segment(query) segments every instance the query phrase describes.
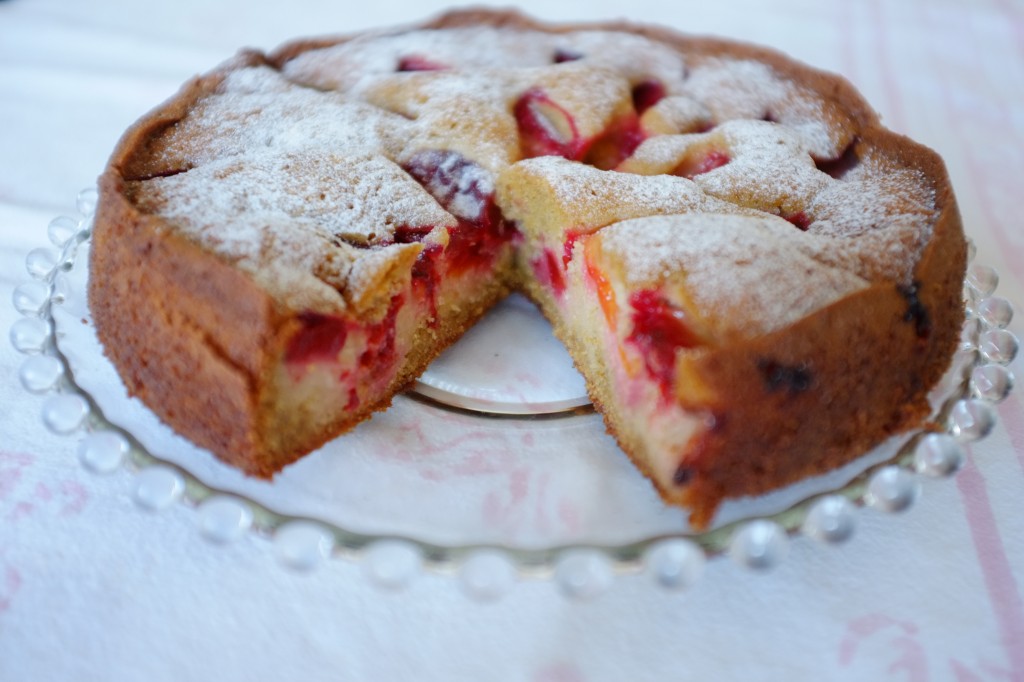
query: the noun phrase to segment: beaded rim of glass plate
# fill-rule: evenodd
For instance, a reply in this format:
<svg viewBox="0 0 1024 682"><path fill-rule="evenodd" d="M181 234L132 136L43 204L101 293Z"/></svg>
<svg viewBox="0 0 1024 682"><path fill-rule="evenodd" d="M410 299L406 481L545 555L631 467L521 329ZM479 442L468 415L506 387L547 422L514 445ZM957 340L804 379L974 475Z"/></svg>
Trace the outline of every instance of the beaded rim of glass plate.
<svg viewBox="0 0 1024 682"><path fill-rule="evenodd" d="M791 537L805 535L823 544L840 544L852 536L862 507L895 514L911 507L921 492L921 477L953 477L967 459L963 445L987 437L996 422L994 405L1009 395L1015 379L1007 366L1018 353L1018 340L1007 328L1014 311L1008 300L994 295L999 274L990 266L971 264L965 282L966 318L957 355L962 371L960 389L941 407L935 420L945 431L918 430L890 461L870 468L840 490L812 497L770 517L740 520L700 534L661 535L622 545L567 545L535 550L482 545L442 546L400 536L371 536L307 519L279 514L261 505L211 488L183 469L149 454L131 435L108 422L95 402L78 386L55 340L53 308L65 302L68 291L67 273L73 267L79 247L89 239L98 194L89 188L77 195L77 217L61 216L50 222L47 235L55 248L36 248L27 255L26 266L32 280L15 288L12 303L22 316L9 331L14 348L28 356L19 370L20 383L32 394L48 394L42 405L42 422L50 431L67 436L87 431L77 450L83 467L99 475L126 468L134 471L134 498L139 507L156 512L180 501L196 506L199 532L213 544L228 544L251 531L269 539L281 564L296 570L313 570L331 556L359 560L369 581L382 588L396 590L409 586L424 569L455 575L468 596L484 601L506 596L520 579L553 579L567 598L591 598L609 589L618 573L646 573L654 583L668 590L683 590L696 583L708 558L723 555L753 570L771 569L784 559Z"/></svg>

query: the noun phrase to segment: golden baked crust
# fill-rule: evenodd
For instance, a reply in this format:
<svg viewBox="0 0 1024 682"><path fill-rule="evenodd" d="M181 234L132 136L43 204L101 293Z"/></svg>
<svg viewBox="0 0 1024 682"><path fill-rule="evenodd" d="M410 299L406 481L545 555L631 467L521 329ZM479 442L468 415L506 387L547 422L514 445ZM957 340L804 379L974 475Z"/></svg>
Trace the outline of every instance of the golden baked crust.
<svg viewBox="0 0 1024 682"><path fill-rule="evenodd" d="M315 266L317 295L307 298L260 278L255 265L209 246L205 224L183 233L182 220L167 212L176 200L175 176L189 173L219 128L201 121L204 108L214 107L229 78L258 69L271 76L296 68L272 88L291 88L293 79L320 88L301 61L360 36L295 41L266 56L249 50L210 74L197 78L126 132L102 176L91 255L90 303L100 341L130 390L180 433L251 475L266 477L380 409L511 287L523 290L541 305L587 380L591 396L623 448L669 502L689 507L694 525L706 526L722 498L763 492L843 464L891 435L918 424L928 413L926 395L949 364L962 320L961 285L967 253L959 216L942 161L934 152L882 128L874 112L844 79L809 68L769 49L715 39L684 36L663 28L622 23L547 25L510 11L471 10L449 13L420 26L375 35L401 35L415 29L491 27L569 35L581 30L618 32L651 39L680 52L696 69L721 59L755 62L814 100L824 135L814 129L799 142L820 167L868 161L882 172L910 173L930 200L895 237L903 251L895 262L882 259L872 236L838 234L850 248L814 251L817 265L852 273L857 282L812 312L781 323L742 309L715 341L677 354L671 390L681 414L698 415L704 425L681 443L674 471L663 471L666 455L651 451L647 424L626 406L609 359L605 318L582 257L567 263L570 296L582 302L573 314L534 267L544 248L558 248L571 230L586 232L587 249L601 249L625 220L703 211L742 215L765 214L759 198L720 183L724 173L704 175L699 189L689 180L643 179L684 167L683 160L642 144L620 168L636 176L610 171L593 183L655 183L701 193L692 203L614 203L611 189L604 203L566 209L545 176L513 164L521 158L511 115L446 147L467 156L482 139L480 166L498 175L497 204L523 231L526 243L515 255L509 241L464 292L446 288L438 296L431 326L402 316L409 340L378 400L358 401L352 409L321 409L308 395L292 406L285 360L311 314L345 315L374 324L416 298L414 265L429 248L447 250L451 228L464 218L452 207L447 231L433 228L427 238L400 247L392 229L375 253L390 253L356 293L348 284L358 263L368 263L365 245L334 244L333 272ZM409 170L437 138L407 127L419 112L402 110L404 90L386 79L363 90L370 102L387 110L372 132L373 142ZM710 99L706 110L664 105L639 118L649 135L686 149L719 141L720 131L701 132L701 122L731 117L737 104ZM770 208L806 231L804 209L821 214L819 233L836 220L829 209L786 195ZM763 120L799 120L801 96L762 113ZM624 282L623 257L609 249L594 261ZM621 107L612 106L590 124L597 131L622 117ZM410 215L433 215L412 188ZM601 71L579 77L604 79Z"/></svg>

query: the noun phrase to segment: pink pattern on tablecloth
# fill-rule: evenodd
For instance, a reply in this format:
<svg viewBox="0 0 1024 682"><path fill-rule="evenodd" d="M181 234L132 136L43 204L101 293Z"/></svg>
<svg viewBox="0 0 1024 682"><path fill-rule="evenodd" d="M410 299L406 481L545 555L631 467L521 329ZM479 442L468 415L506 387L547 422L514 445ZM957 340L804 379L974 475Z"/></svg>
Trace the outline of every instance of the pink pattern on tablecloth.
<svg viewBox="0 0 1024 682"><path fill-rule="evenodd" d="M956 682L985 682L984 679L961 663L958 661L954 660L950 662L955 678Z"/></svg>
<svg viewBox="0 0 1024 682"><path fill-rule="evenodd" d="M506 489L496 488L488 492L484 498L482 512L484 520L493 527L501 528L504 533L528 532L542 535L578 532L581 522L581 513L575 501L568 497L556 496L550 484L551 476L550 472L534 472L525 467L512 471Z"/></svg>
<svg viewBox="0 0 1024 682"><path fill-rule="evenodd" d="M902 132L906 132L907 121L900 92L900 84L894 76L893 70L890 66L892 60L887 39L887 25L882 13L884 4L879 0L872 0L868 4L869 17L871 22L871 31L873 54L877 57L874 61L878 64L883 90L888 104L887 109L893 121L892 126Z"/></svg>
<svg viewBox="0 0 1024 682"><path fill-rule="evenodd" d="M481 498L480 512L483 522L506 533L527 532L546 534L577 531L583 521L576 500L554 494L550 485L551 473L524 465L522 457L509 455L514 451L527 450L536 446L535 434L487 429L478 429L458 433L466 428L464 421L446 412L437 415L438 422L459 421L460 427L452 437L451 430L429 428L416 418L392 427L396 437L393 445L380 451L379 455L410 463L423 479L440 483L454 478L477 477L493 477L493 482Z"/></svg>
<svg viewBox="0 0 1024 682"><path fill-rule="evenodd" d="M438 457L456 448L464 450L471 456L476 455L481 459L501 461L500 454L507 451L509 439L502 431L477 429L462 432L455 436L446 435L450 431L443 429L434 429L430 435L419 420L411 420L392 429L396 436L393 441L380 448L379 456L403 461L423 463L429 467L437 465ZM439 475L435 469L427 476L433 478ZM484 469L476 469L467 473L477 473L485 471Z"/></svg>
<svg viewBox="0 0 1024 682"><path fill-rule="evenodd" d="M54 511L61 517L73 516L81 512L88 501L89 493L83 485L74 480L64 480L52 482L36 481L34 486L27 487L24 482L25 474L36 461L35 456L24 453L0 452L0 520L7 523L15 523L27 518L42 510Z"/></svg>
<svg viewBox="0 0 1024 682"><path fill-rule="evenodd" d="M1008 658L1013 679L1024 680L1024 607L991 505L984 480L973 459L969 459L967 464L956 479L964 504L967 518L987 591L1000 631L1000 638Z"/></svg>
<svg viewBox="0 0 1024 682"><path fill-rule="evenodd" d="M532 678L532 682L585 682L586 678L580 670L575 665L563 662L559 662L544 666L536 671Z"/></svg>
<svg viewBox="0 0 1024 682"><path fill-rule="evenodd" d="M1024 249L1024 245L1014 240L1020 238L1019 232L1005 223L1001 212L995 210L995 203L991 195L993 182L1003 182L992 177L987 166L978 160L974 152L970 150L969 145L965 145L965 156L970 176L983 216L998 244L999 249L1010 272L1020 282L1024 283L1024 258L1020 257ZM948 100L947 107L953 106ZM1005 168L1000 171L1005 174Z"/></svg>
<svg viewBox="0 0 1024 682"><path fill-rule="evenodd" d="M1001 633L1000 637L1010 663L1012 679L1024 679L1024 604L1010 564L984 479L971 459L956 479L963 500L972 538L991 604ZM972 184L986 220L992 228L1006 261L1019 279L1024 282L1024 264L1019 256L1023 248L1009 236L1018 232L1010 232L1001 212L994 209L993 197L989 193L997 182L1005 182L1009 175L1004 168L996 174L979 161L974 147L958 137L968 163ZM1020 405L1013 396L1009 408L1002 410L1007 430L1019 461L1021 457ZM956 101L945 82L940 81L943 103L952 124L961 121ZM1004 105L1000 109L1000 129L1013 134ZM930 26L932 16L927 7L923 7L922 25ZM934 65L938 56L935 49L930 47L929 55ZM975 31L967 31L976 42ZM973 53L978 59L977 47Z"/></svg>
<svg viewBox="0 0 1024 682"><path fill-rule="evenodd" d="M33 484L30 475L38 459L35 455L17 452L0 452L0 529L6 524L10 527L40 512L47 511L61 517L73 516L82 512L89 498L88 491L79 482L70 480L52 481L37 481ZM0 554L0 614L8 610L24 582L22 572L5 554ZM0 549L5 550L11 546L6 542Z"/></svg>
<svg viewBox="0 0 1024 682"><path fill-rule="evenodd" d="M14 597L20 589L23 581L20 572L12 566L3 565L0 561L0 568L2 568L2 581L0 581L0 614L2 614L10 608L13 602Z"/></svg>
<svg viewBox="0 0 1024 682"><path fill-rule="evenodd" d="M1020 678L1014 678L1009 670L984 663L980 665L981 672L972 669L958 660L953 659L949 662L956 682L988 682L994 680L1006 680L1009 682L1017 682Z"/></svg>
<svg viewBox="0 0 1024 682"><path fill-rule="evenodd" d="M1016 395L1016 394L1012 393L999 407L998 412L1003 425L1022 471L1024 474L1024 407Z"/></svg>
<svg viewBox="0 0 1024 682"><path fill-rule="evenodd" d="M964 501L972 537L993 610L1001 632L1001 639L1010 662L1014 679L1024 679L1024 648L1020 644L1024 639L1024 610L988 496L984 480L974 463L970 462L956 479ZM993 209L987 191L991 184L985 181L987 171L977 159L973 147L958 137L968 163L973 186L986 219L999 239L1000 247L1008 255L1021 251L1005 234L1006 227L1001 218ZM885 92L890 105L889 109L900 124L905 124L900 92L887 64L886 26L881 16L881 7L878 0L871 0L872 31ZM958 122L958 113L951 94L940 78L939 84L946 110L953 124ZM1024 281L1024 267L1016 262L1022 259L1009 257L1009 261L1015 274ZM934 48L930 46L929 53L934 63ZM920 23L927 26L926 16Z"/></svg>
<svg viewBox="0 0 1024 682"><path fill-rule="evenodd" d="M840 54L839 59L845 77L852 80L854 75L856 60L856 51L853 43L852 32L854 25L853 11L854 3L846 2L838 2L827 6L833 7L840 37L838 44Z"/></svg>
<svg viewBox="0 0 1024 682"><path fill-rule="evenodd" d="M1024 64L1024 22L1020 11L1014 8L1012 4L1006 0L996 0L996 4L1003 15L1003 19L1010 28L1012 32L1013 42L1020 54L1021 63Z"/></svg>
<svg viewBox="0 0 1024 682"><path fill-rule="evenodd" d="M1016 165L1018 170L1024 172L1020 150L1022 139L1013 122L1011 113L1004 98L984 103L991 105L995 115L994 120L983 120L983 130L998 132L1003 140L1018 144L1007 144L998 149L988 149L988 153L999 152L1015 155L1017 163L985 163L979 160L976 145L966 142L961 135L956 138L963 150L968 167L970 182L983 216L997 242L1005 264L1020 283L1024 283L1024 239L1015 224L1008 223L1007 218L1016 214L1017 180L1021 174L1007 171L1007 167ZM938 34L954 35L962 42L969 36L973 49L969 52L977 63L974 73L987 73L980 63L983 52L988 49L987 41L979 43L976 30L966 30L962 22L952 26L940 26L935 23L936 10L924 4L921 9L923 13L922 25L934 29ZM937 79L944 104L952 129L970 130L977 125L977 112L973 110L964 112L962 102L952 94L945 80ZM929 44L929 57L934 71L939 74L943 68L939 62L945 54ZM998 201L1000 197L1014 198L1012 204ZM1018 51L1024 51L1024 47L1018 46Z"/></svg>
<svg viewBox="0 0 1024 682"><path fill-rule="evenodd" d="M885 637L897 658L889 665L888 672L893 673L904 672L906 680L910 682L928 682L928 668L924 647L918 639L919 628L916 624L906 621L902 621L881 613L873 613L853 619L847 623L847 631L840 645L839 658L840 664L845 667L851 664L864 643L875 636Z"/></svg>
<svg viewBox="0 0 1024 682"><path fill-rule="evenodd" d="M10 497L21 479L23 472L35 459L26 453L16 453L0 452L0 503Z"/></svg>

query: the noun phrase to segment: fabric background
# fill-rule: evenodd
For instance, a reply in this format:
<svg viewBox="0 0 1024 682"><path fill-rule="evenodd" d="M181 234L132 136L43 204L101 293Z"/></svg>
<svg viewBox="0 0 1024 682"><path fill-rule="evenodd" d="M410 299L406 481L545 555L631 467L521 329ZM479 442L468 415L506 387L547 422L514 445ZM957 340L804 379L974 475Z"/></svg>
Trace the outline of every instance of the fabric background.
<svg viewBox="0 0 1024 682"><path fill-rule="evenodd" d="M595 682L603 680L1024 680L1024 408L1019 392L999 407L1000 423L957 478L927 484L921 501L906 515L864 514L853 541L834 549L796 540L784 565L766 575L750 573L725 560L712 562L694 590L668 595L640 577L620 577L609 592L590 602L569 602L548 582L525 581L498 603L480 605L466 599L449 576L426 575L399 594L380 592L363 581L359 566L339 559L309 575L291 574L276 564L265 541L248 536L226 548L212 548L196 531L195 511L182 506L150 515L133 506L127 473L97 478L79 468L75 439L52 436L40 425L40 400L21 391L16 374L23 357L0 343L0 680L523 680L533 682ZM18 316L9 304L14 286L27 279L23 260L29 249L47 244L46 225L55 216L73 210L76 193L93 182L122 130L193 74L209 69L244 45L268 48L294 36L339 32L421 19L445 7L437 2L346 3L330 0L139 3L126 0L10 0L0 3L0 300L0 327L8 329ZM1001 295L1024 303L1024 237L1020 209L1024 168L1024 3L1012 0L729 1L700 3L523 1L521 8L547 20L626 18L758 42L849 78L894 128L936 149L947 162L968 232L978 246L977 261L999 269Z"/></svg>

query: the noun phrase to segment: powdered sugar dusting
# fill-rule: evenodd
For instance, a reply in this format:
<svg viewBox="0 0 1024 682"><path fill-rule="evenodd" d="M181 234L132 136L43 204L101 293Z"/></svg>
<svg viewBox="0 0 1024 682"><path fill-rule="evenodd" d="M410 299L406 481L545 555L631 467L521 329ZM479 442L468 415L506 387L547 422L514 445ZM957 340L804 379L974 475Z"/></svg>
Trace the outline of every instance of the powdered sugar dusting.
<svg viewBox="0 0 1024 682"><path fill-rule="evenodd" d="M526 30L475 27L414 31L388 36L365 36L323 49L307 51L286 63L281 70L289 80L323 89L345 91L382 76L400 71L404 64L421 64L425 67L466 72L497 70L506 72L522 69L545 67L555 71L576 66L598 67L616 72L633 84L652 79L661 81L672 94L680 92L685 72L684 56L665 44L638 35L605 31L579 31L557 34Z"/></svg>
<svg viewBox="0 0 1024 682"><path fill-rule="evenodd" d="M869 159L843 180L830 182L808 205L806 213L813 221L808 229L810 234L833 238L836 248L823 251L823 257L872 279L909 283L918 257L930 239L937 215L934 192L929 186L923 174L916 170L873 167Z"/></svg>
<svg viewBox="0 0 1024 682"><path fill-rule="evenodd" d="M685 96L668 96L658 102L644 113L641 118L641 125L647 134L656 135L696 132L703 128L709 127L712 120L711 112L704 104L695 99Z"/></svg>
<svg viewBox="0 0 1024 682"><path fill-rule="evenodd" d="M524 203L539 202L525 231L561 235L567 230L608 226L607 246L650 275L638 244L650 244L657 269L676 265L709 286L726 286L694 261L703 248L710 262L777 257L821 285L822 301L868 278L908 282L935 218L934 199L923 174L868 157L840 180L818 169L814 160L838 158L855 133L821 96L753 60L680 54L675 48L637 35L599 31L549 33L487 26L361 36L331 47L306 51L280 67L234 65L224 71L219 86L153 142L151 177L131 184L139 208L164 216L183 233L250 272L284 300L296 300L299 283L310 283L316 307L345 307L383 286L381 277L406 278L420 246L394 243L397 227L433 228L431 240L444 244L445 227L478 217L495 189L505 215L520 221ZM551 137L578 136L581 144L635 118L632 87L654 81L668 95L645 112L634 135L649 136L614 173L555 157L523 160L515 107L526 92L540 93L537 125ZM449 163L468 163L453 186L442 166L421 185L402 169L436 151ZM656 215L701 213L717 216L705 220L640 220L623 229L620 221ZM720 214L762 215L755 220L724 220ZM794 319L766 306L766 319ZM629 248L614 235L621 233L637 239ZM818 294L792 306L802 312Z"/></svg>
<svg viewBox="0 0 1024 682"><path fill-rule="evenodd" d="M422 244L396 244L386 248L372 248L361 251L353 261L345 282L343 294L350 307L359 312L369 309L383 310L401 285L405 284L405 277L395 277L395 270L407 272L422 249Z"/></svg>
<svg viewBox="0 0 1024 682"><path fill-rule="evenodd" d="M816 193L826 185L830 178L816 168L810 156L806 140L784 126L760 121L729 121L708 135L703 143L715 148L722 147L730 156L730 162L709 172L697 176L695 180L706 192L721 199L778 215L790 215L802 210Z"/></svg>
<svg viewBox="0 0 1024 682"><path fill-rule="evenodd" d="M284 65L283 72L292 81L320 88L342 91L355 87L358 83L398 71L403 58L418 57L435 67L465 71L545 66L553 63L558 38L546 33L482 27L413 31L391 36L364 36L335 46L303 53Z"/></svg>
<svg viewBox="0 0 1024 682"><path fill-rule="evenodd" d="M183 120L170 128L162 142L164 155L172 167L192 167L239 154L277 153L315 147L351 154L366 152L394 153L400 140L408 134L409 123L401 117L335 93L324 93L291 84L270 68L260 66L231 71L225 78L217 92L197 103Z"/></svg>
<svg viewBox="0 0 1024 682"><path fill-rule="evenodd" d="M605 31L579 31L566 34L559 39L559 47L568 52L578 54L580 61L609 69L621 74L633 85L650 80L659 81L671 95L681 93L686 67L683 55L666 45L638 35Z"/></svg>
<svg viewBox="0 0 1024 682"><path fill-rule="evenodd" d="M834 179L817 168L806 139L783 125L757 120L733 120L703 134L665 135L647 139L621 169L644 174L671 173L682 167L696 168L709 154L721 154L729 160L725 164L694 176L694 181L704 192L721 200L801 223L810 235L832 238L815 258L867 277L909 283L917 258L929 238L936 215L933 194L920 171L896 168L867 157L841 179ZM869 235L876 248L851 243ZM887 238L875 233L892 232Z"/></svg>
<svg viewBox="0 0 1024 682"><path fill-rule="evenodd" d="M529 211L523 212L525 229L533 231L539 228L548 233L543 239L561 242L568 230L592 230L620 221L644 216L704 212L743 212L742 208L710 197L691 180L667 175L646 176L629 173L603 171L556 157L541 157L520 162L502 178L498 196L513 197L505 203L513 205L516 194L527 196L536 206L537 216L528 216ZM515 206L509 206L510 217L518 220L521 214Z"/></svg>
<svg viewBox="0 0 1024 682"><path fill-rule="evenodd" d="M685 297L695 306L703 324L719 339L756 336L785 326L867 285L864 280L849 272L820 263L801 251L793 248L792 226L776 218L707 213L673 216L660 216L624 221L599 232L602 249L620 261L627 285L636 288L658 285L671 296L676 286L685 282Z"/></svg>
<svg viewBox="0 0 1024 682"><path fill-rule="evenodd" d="M338 289L346 288L350 263L362 256L346 244L377 245L393 243L395 229L401 226L443 228L457 223L429 194L391 161L371 155L347 156L320 149L232 156L214 161L184 173L138 183L136 203L145 210L162 215L185 234L210 249L232 258L241 268L254 274L272 268L279 274L287 269L322 281ZM275 292L287 294L286 285L270 284Z"/></svg>
<svg viewBox="0 0 1024 682"><path fill-rule="evenodd" d="M804 141L809 151L817 157L828 158L837 156L843 150L838 131L830 128L819 97L796 84L778 77L769 66L755 61L714 58L705 60L694 66L684 88L684 92L707 105L716 121L722 122L736 119L773 120L783 124L797 133Z"/></svg>
<svg viewBox="0 0 1024 682"><path fill-rule="evenodd" d="M365 81L354 92L381 109L397 113L408 120L408 128L399 153L403 161L416 152L434 149L457 151L495 174L518 158L519 147L516 123L511 111L517 87L515 79L505 72L476 72L462 73L440 71L409 74L387 74L371 81Z"/></svg>
<svg viewBox="0 0 1024 682"><path fill-rule="evenodd" d="M564 136L558 128L565 123L580 139L598 136L616 117L632 111L629 83L622 75L608 69L579 61L541 68L531 68L466 71L447 70L426 72L387 74L360 82L350 92L373 104L410 120L405 154L426 149L448 149L457 151L496 174L521 157L518 126L513 111L516 104L527 92L536 92L570 116L572 120L548 121L541 115L538 122L549 125L554 138Z"/></svg>

